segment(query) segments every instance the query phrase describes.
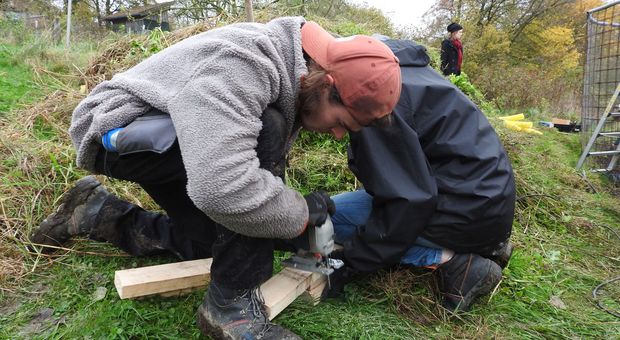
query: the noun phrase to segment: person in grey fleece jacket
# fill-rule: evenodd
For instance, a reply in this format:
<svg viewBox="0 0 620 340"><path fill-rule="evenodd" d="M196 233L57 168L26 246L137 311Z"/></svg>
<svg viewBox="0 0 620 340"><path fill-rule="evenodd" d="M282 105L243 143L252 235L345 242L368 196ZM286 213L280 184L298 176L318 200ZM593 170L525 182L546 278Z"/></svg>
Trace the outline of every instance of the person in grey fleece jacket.
<svg viewBox="0 0 620 340"><path fill-rule="evenodd" d="M169 251L186 260L212 256L211 281L207 295L198 312L198 324L202 331L217 338L296 338L293 333L270 323L264 311L258 287L272 275L274 239L303 239L306 228L321 225L334 210L332 201L324 191L303 196L283 183L285 157L300 128L332 134L337 138L373 123L386 121L399 98L401 82L398 60L388 47L374 38L363 36L336 39L318 25L299 17L278 18L266 24L238 23L204 32L173 45L97 86L74 110L69 132L77 152L77 165L94 173L136 182L166 211L166 215L147 211L108 193L93 176L84 178L65 194L58 210L41 223L31 240L39 244L61 245L73 235L84 234L94 239L108 241L136 256Z"/></svg>

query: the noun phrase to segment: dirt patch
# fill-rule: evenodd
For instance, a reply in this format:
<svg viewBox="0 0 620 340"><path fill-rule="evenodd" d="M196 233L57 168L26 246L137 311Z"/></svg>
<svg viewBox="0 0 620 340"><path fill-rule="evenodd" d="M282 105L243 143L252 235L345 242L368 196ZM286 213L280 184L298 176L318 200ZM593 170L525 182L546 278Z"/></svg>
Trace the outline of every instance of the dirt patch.
<svg viewBox="0 0 620 340"><path fill-rule="evenodd" d="M21 307L22 303L22 302L17 299L13 297L7 297L4 303L0 305L0 317L7 317L11 315Z"/></svg>
<svg viewBox="0 0 620 340"><path fill-rule="evenodd" d="M64 322L64 317L54 317L54 309L48 307L40 309L27 324L20 330L19 335L25 337L38 334L50 328L51 327Z"/></svg>

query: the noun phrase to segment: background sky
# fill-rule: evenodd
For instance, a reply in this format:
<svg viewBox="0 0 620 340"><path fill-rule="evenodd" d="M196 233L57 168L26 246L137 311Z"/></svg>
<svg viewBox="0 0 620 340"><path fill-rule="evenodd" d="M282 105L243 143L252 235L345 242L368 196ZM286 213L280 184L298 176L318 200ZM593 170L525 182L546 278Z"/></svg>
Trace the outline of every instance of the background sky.
<svg viewBox="0 0 620 340"><path fill-rule="evenodd" d="M390 18L396 27L407 26L412 26L419 27L421 24L422 17L437 0L350 0L351 3L358 4L364 4L380 9L386 17Z"/></svg>

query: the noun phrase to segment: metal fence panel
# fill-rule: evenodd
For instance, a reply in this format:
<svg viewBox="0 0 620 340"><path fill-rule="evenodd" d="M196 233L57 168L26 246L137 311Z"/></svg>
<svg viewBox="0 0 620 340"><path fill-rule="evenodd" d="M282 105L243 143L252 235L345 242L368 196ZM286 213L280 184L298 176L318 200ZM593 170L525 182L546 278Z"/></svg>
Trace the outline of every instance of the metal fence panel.
<svg viewBox="0 0 620 340"><path fill-rule="evenodd" d="M584 77L584 88L582 100L582 111L581 138L582 147L585 147L607 106L620 80L620 1L616 1L589 11L587 15L587 47ZM596 141L591 151L600 151L615 150L620 141L619 137L610 137L600 136ZM588 157L588 166L594 168L605 168L609 163L610 157L596 156L598 157ZM601 132L620 132L620 119L609 119ZM619 112L620 107L614 107L612 111Z"/></svg>

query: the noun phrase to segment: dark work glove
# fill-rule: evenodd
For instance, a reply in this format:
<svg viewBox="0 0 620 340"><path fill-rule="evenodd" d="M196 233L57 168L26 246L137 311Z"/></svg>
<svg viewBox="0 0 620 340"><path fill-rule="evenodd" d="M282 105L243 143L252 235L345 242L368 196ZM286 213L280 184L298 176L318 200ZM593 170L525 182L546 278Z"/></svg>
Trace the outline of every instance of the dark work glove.
<svg viewBox="0 0 620 340"><path fill-rule="evenodd" d="M336 210L335 204L328 194L324 191L321 190L307 195L304 197L308 206L309 216L307 227L309 228L323 225L327 219L328 215L333 215Z"/></svg>
<svg viewBox="0 0 620 340"><path fill-rule="evenodd" d="M358 276L359 272L348 265L344 256L344 250L340 249L334 251L330 254L330 258L342 260L344 262L344 266L338 269L335 269L333 273L329 277L329 285L326 284L321 296L322 299L329 298L340 298L344 297L344 286L355 279Z"/></svg>

